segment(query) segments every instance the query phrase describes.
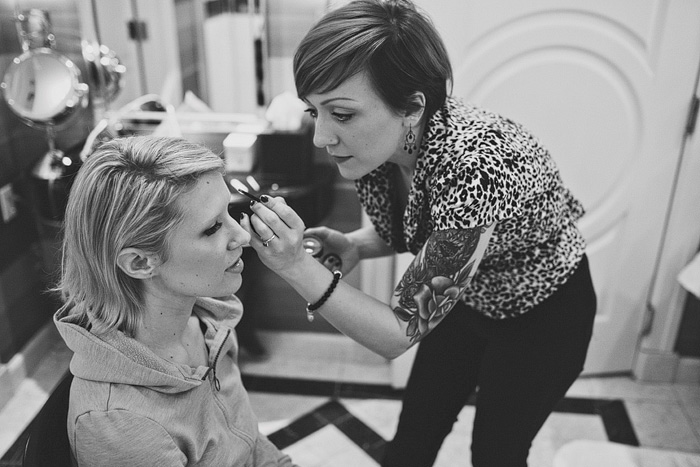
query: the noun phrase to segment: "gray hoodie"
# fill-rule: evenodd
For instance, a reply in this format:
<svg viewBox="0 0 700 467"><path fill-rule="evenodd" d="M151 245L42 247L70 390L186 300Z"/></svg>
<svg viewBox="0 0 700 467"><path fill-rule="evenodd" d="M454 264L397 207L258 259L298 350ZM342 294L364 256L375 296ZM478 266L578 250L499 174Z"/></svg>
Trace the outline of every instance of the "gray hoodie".
<svg viewBox="0 0 700 467"><path fill-rule="evenodd" d="M70 369L74 376L67 427L72 450L79 466L165 466L238 466L252 467L293 466L292 461L258 431L257 421L242 383L237 362L238 347L233 328L242 315L242 303L233 295L226 301L204 298L198 299L193 311L200 320L209 354L208 365L195 368L166 361L138 342L118 331L96 336L80 324L77 317L67 312L57 312L54 321L61 335L73 353Z"/></svg>

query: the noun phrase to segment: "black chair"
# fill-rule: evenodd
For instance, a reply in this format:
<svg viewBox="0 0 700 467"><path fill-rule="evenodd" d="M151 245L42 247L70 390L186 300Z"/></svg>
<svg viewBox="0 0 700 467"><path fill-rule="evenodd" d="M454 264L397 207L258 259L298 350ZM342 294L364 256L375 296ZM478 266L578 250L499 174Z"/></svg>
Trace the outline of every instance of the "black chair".
<svg viewBox="0 0 700 467"><path fill-rule="evenodd" d="M68 412L70 388L73 376L69 371L55 389L32 423L26 445L22 462L22 467L44 467L48 466L57 467L69 467L73 465L72 456L66 427Z"/></svg>

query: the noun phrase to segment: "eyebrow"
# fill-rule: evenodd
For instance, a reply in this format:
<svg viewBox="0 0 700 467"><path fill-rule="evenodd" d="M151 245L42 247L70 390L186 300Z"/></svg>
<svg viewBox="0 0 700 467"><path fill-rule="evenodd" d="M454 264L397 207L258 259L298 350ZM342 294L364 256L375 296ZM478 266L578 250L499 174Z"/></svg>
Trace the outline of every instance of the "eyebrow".
<svg viewBox="0 0 700 467"><path fill-rule="evenodd" d="M355 101L354 99L346 97L333 97L335 98L330 98L325 100L320 103L322 105L327 105L327 104L336 100L342 100L351 101Z"/></svg>

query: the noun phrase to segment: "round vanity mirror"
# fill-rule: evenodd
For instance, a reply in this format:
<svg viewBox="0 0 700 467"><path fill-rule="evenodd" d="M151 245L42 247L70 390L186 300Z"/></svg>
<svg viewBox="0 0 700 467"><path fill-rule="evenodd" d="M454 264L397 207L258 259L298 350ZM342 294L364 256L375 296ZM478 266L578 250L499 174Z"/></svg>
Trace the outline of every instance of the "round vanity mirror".
<svg viewBox="0 0 700 467"><path fill-rule="evenodd" d="M59 125L64 122L80 107L86 105L87 86L80 81L80 71L72 61L49 48L39 48L29 50L13 60L9 67L0 86L4 92L5 100L13 112L30 125L43 127Z"/></svg>

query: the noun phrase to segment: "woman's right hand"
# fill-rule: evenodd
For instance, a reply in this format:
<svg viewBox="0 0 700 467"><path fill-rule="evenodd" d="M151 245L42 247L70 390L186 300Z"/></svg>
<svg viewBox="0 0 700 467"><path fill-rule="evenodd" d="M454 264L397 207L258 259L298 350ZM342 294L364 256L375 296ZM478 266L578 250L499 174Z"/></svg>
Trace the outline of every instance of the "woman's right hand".
<svg viewBox="0 0 700 467"><path fill-rule="evenodd" d="M254 248L263 264L276 273L281 274L287 273L293 275L297 265L310 257L304 250L302 246L302 239L305 228L304 222L293 209L288 206L282 197L261 196L261 202L255 202L251 204L252 215L243 214L240 221L241 226L251 235L250 245Z"/></svg>
<svg viewBox="0 0 700 467"><path fill-rule="evenodd" d="M338 256L342 262L341 273L346 274L353 270L360 261L359 250L358 246L345 234L339 231L325 227L313 227L305 230L304 234L316 236L323 243L323 256L319 259L322 263L323 258L330 254L334 254Z"/></svg>

